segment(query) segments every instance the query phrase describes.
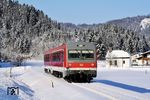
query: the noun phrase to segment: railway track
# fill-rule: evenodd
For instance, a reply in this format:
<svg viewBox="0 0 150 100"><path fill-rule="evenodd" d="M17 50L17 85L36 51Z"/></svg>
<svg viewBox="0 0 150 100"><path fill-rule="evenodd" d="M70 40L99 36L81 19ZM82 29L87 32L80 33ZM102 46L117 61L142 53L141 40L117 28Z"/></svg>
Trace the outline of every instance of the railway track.
<svg viewBox="0 0 150 100"><path fill-rule="evenodd" d="M107 98L108 99L112 100L116 100L118 99L114 97L105 93L98 91L88 87L82 86L78 84L72 83L72 84L76 86L87 90L91 92L95 92L94 93L102 96Z"/></svg>
<svg viewBox="0 0 150 100"><path fill-rule="evenodd" d="M71 83L74 85L81 88L86 89L86 90L97 94L105 97L110 100L150 100L146 97L145 97L141 94L137 94L131 91L119 89L116 89L112 87L99 84L96 84L92 85L92 83Z"/></svg>

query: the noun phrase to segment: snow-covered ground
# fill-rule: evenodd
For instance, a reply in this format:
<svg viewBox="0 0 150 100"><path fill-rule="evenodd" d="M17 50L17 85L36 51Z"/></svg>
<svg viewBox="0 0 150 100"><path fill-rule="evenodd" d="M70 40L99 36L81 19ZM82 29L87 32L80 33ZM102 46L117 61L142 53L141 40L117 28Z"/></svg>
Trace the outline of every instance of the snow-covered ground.
<svg viewBox="0 0 150 100"><path fill-rule="evenodd" d="M115 68L105 68L105 62L103 61L98 61L98 68L97 77L90 83L69 83L62 79L57 78L49 74L44 73L43 68L43 62L41 61L33 60L31 61L26 61L28 62L23 64L26 66L18 67L13 67L11 71L12 76L10 79L10 68L8 67L4 68L0 68L0 100L19 100L17 99L24 100L76 100L80 99L85 100L135 100L149 100L150 96L150 67L126 68L127 69ZM13 96L15 95L7 95L7 87L19 87L19 95Z"/></svg>

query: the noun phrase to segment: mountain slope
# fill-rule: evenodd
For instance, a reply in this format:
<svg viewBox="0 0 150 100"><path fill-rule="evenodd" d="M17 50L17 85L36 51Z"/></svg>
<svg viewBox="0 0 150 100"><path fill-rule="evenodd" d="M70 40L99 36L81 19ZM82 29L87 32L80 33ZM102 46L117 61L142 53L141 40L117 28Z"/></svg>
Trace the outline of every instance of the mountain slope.
<svg viewBox="0 0 150 100"><path fill-rule="evenodd" d="M37 48L37 45L42 41L53 41L59 36L57 35L63 32L60 29L60 24L55 21L52 20L46 15L41 11L36 9L32 6L26 5L25 4L21 5L16 1L6 0L1 0L0 3L0 46L1 57L3 55L11 56L10 55L23 53L27 54L31 52ZM42 47L43 49L46 47Z"/></svg>
<svg viewBox="0 0 150 100"><path fill-rule="evenodd" d="M132 18L127 18L116 21L111 21L107 23L101 24L88 25L84 24L80 25L76 25L71 23L60 23L56 21L53 20L43 13L43 11L38 10L32 6L31 6L24 4L22 5L18 3L18 1L5 0L1 0L0 3L0 58L7 59L13 59L17 56L21 55L38 56L41 58L43 56L43 52L49 48L51 48L60 44L61 43L69 41L79 40L89 42L95 42L100 54L101 59L104 59L106 53L109 46L111 46L115 49L121 49L131 53L132 54L138 52L143 52L149 50L150 46L149 38L145 38L144 34L137 34L139 29L140 19L141 21L144 17L145 16ZM130 26L134 26L133 28Z"/></svg>
<svg viewBox="0 0 150 100"><path fill-rule="evenodd" d="M109 21L106 23L110 24L114 24L122 27L127 29L135 31L139 31L140 30L140 26L141 20L142 20L148 16L137 16L135 17L129 17L121 19Z"/></svg>

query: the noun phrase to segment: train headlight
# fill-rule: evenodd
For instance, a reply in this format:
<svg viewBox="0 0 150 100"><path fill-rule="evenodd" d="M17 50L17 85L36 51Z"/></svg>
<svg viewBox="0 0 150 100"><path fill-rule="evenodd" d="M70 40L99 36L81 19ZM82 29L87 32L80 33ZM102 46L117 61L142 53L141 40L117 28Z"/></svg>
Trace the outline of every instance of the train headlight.
<svg viewBox="0 0 150 100"><path fill-rule="evenodd" d="M83 64L79 64L79 66L83 66Z"/></svg>
<svg viewBox="0 0 150 100"><path fill-rule="evenodd" d="M94 63L92 63L91 66L94 66Z"/></svg>
<svg viewBox="0 0 150 100"><path fill-rule="evenodd" d="M69 64L70 67L72 64Z"/></svg>

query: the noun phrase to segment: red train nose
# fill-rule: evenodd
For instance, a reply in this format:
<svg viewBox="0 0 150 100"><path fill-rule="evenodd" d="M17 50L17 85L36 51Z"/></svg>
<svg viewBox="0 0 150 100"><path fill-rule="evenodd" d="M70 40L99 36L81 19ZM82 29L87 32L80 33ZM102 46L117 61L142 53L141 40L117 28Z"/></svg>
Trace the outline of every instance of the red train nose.
<svg viewBox="0 0 150 100"><path fill-rule="evenodd" d="M78 67L89 68L87 67L91 68L92 66L92 68L96 67L96 64L92 62L90 63L85 63L79 62L76 62L72 63L68 63L68 67L74 68Z"/></svg>

